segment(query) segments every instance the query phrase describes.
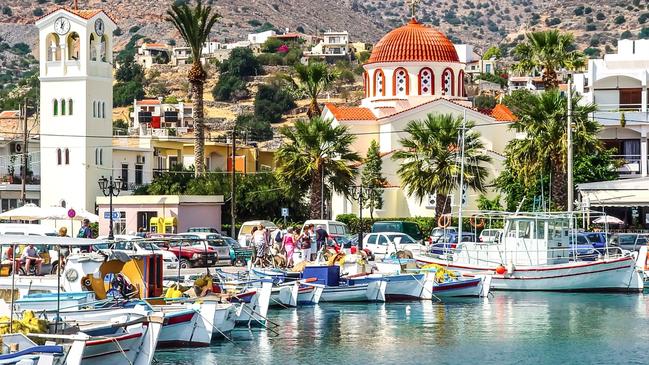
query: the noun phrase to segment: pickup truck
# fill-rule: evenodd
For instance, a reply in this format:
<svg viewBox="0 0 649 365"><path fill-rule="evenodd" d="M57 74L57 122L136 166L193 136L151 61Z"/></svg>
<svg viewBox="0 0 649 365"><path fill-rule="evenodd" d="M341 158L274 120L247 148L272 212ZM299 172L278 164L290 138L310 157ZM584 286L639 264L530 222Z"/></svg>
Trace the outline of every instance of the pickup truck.
<svg viewBox="0 0 649 365"><path fill-rule="evenodd" d="M216 251L208 246L206 247L200 247L194 246L195 243L191 240L181 239L163 239L155 243L164 250L166 250L175 254L179 261L180 268L205 267L214 266L217 262L217 255Z"/></svg>

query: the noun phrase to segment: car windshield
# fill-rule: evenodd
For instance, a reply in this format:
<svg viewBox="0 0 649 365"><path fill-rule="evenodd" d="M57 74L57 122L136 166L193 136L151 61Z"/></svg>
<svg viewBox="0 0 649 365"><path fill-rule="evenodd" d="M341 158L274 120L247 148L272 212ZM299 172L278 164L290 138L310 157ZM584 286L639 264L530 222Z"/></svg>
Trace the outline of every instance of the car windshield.
<svg viewBox="0 0 649 365"><path fill-rule="evenodd" d="M231 247L236 249L241 248L239 242L234 239L230 237L223 237L224 241Z"/></svg>
<svg viewBox="0 0 649 365"><path fill-rule="evenodd" d="M208 246L217 246L221 247L229 245L222 239L208 239L207 242ZM202 245L204 241L200 241L199 244Z"/></svg>
<svg viewBox="0 0 649 365"><path fill-rule="evenodd" d="M189 241L173 240L171 241L169 241L169 246L172 247L187 247L193 245L194 242Z"/></svg>
<svg viewBox="0 0 649 365"><path fill-rule="evenodd" d="M412 238L406 235L399 235L395 234L393 235L389 235L387 236L391 243L395 241L395 238L399 237L401 239L400 244L407 244L416 243Z"/></svg>
<svg viewBox="0 0 649 365"><path fill-rule="evenodd" d="M634 234L630 235L622 235L618 236L618 242L621 244L633 244L635 243L636 235L632 235Z"/></svg>
<svg viewBox="0 0 649 365"><path fill-rule="evenodd" d="M143 249L148 250L160 250L160 247L155 244L156 243L148 242L140 242L136 243Z"/></svg>

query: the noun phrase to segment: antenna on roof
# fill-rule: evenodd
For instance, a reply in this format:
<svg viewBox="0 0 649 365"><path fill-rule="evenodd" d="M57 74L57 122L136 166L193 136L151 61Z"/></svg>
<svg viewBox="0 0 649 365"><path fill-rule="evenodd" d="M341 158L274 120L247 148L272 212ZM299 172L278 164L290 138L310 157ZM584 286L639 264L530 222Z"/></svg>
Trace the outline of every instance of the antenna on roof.
<svg viewBox="0 0 649 365"><path fill-rule="evenodd" d="M417 5L422 1L420 0L409 0L408 3L411 9L411 15L412 19L415 19L416 17L416 9Z"/></svg>

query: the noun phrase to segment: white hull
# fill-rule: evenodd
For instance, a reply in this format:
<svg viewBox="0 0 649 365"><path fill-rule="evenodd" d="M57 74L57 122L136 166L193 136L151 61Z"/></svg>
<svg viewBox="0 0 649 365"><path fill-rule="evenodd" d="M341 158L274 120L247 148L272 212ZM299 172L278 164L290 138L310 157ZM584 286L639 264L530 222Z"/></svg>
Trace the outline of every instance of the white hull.
<svg viewBox="0 0 649 365"><path fill-rule="evenodd" d="M372 280L371 282L364 284L358 284L350 286L325 286L319 301L324 302L363 302L367 301L384 302L387 283L387 281L378 279L380 280Z"/></svg>
<svg viewBox="0 0 649 365"><path fill-rule="evenodd" d="M299 289L298 294L298 305L314 305L319 303L325 286L320 284L306 284L301 288Z"/></svg>
<svg viewBox="0 0 649 365"><path fill-rule="evenodd" d="M387 280L386 293L386 300L408 300L429 298L432 291L432 282L427 282L424 275L405 274L403 275L383 276Z"/></svg>
<svg viewBox="0 0 649 365"><path fill-rule="evenodd" d="M158 342L158 348L165 348L207 346L211 343L212 335L212 326L211 322L214 315L215 303L200 305L200 309L188 308L182 305L166 306L156 306L155 309L164 312L164 322Z"/></svg>
<svg viewBox="0 0 649 365"><path fill-rule="evenodd" d="M214 312L212 332L213 336L221 337L230 333L236 324L236 309L235 305L227 303L229 304L218 304Z"/></svg>
<svg viewBox="0 0 649 365"><path fill-rule="evenodd" d="M468 266L426 256L420 256L416 259L423 264L434 263L470 275L492 275L491 290L546 291L612 291L641 292L643 288L641 273L636 270L636 264L632 256L613 259L604 259L595 261L572 262L561 264L542 266L522 266L514 268L512 272L501 275L495 274L496 266Z"/></svg>
<svg viewBox="0 0 649 365"><path fill-rule="evenodd" d="M281 285L281 286L273 288L270 301L270 306L289 307L296 307L298 303L298 293L300 285L298 281L294 281L296 282Z"/></svg>
<svg viewBox="0 0 649 365"><path fill-rule="evenodd" d="M435 283L434 280L435 273L426 273L426 281L432 283L432 293L434 297L439 298L462 297L484 297L488 295L490 290L492 279L490 275L488 275L477 277L462 277L457 279L457 280L445 283Z"/></svg>
<svg viewBox="0 0 649 365"><path fill-rule="evenodd" d="M265 324L272 290L272 281L262 281L261 286L254 289L257 291L250 301L250 303L246 303L239 308L236 320L237 325L256 326Z"/></svg>

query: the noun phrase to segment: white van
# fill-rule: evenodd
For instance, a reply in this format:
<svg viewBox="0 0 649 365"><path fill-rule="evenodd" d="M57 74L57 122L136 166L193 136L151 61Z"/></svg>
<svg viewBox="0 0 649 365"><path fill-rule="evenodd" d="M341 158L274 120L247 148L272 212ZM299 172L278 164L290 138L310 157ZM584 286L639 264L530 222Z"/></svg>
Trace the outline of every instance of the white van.
<svg viewBox="0 0 649 365"><path fill-rule="evenodd" d="M267 220L257 220L253 221L248 221L243 223L239 231L237 239L240 245L244 247L252 246L250 242L252 237L251 234L252 228L261 224L269 231L271 232L279 228L272 222Z"/></svg>
<svg viewBox="0 0 649 365"><path fill-rule="evenodd" d="M302 233L307 225L313 224L315 229L318 226L322 226L326 230L328 234L335 236L349 236L349 231L347 225L341 222L333 220L306 220L302 228Z"/></svg>

